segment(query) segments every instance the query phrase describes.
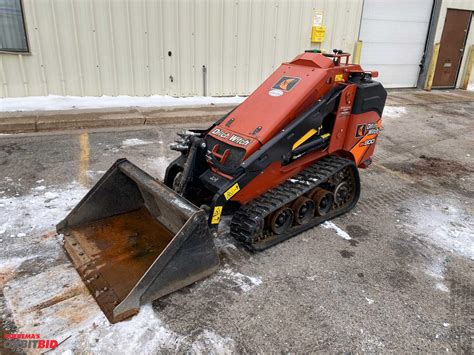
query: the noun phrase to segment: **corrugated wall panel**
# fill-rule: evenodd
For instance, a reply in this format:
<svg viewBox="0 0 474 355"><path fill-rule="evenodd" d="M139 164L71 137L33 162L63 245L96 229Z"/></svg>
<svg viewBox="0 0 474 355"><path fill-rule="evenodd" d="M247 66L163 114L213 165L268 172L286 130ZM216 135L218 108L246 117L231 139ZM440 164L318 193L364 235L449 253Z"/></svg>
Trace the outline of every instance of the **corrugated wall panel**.
<svg viewBox="0 0 474 355"><path fill-rule="evenodd" d="M97 55L96 51L100 49L94 45L94 29L90 1L73 1L72 4L77 30L77 36L79 47L78 53L81 64L81 71L83 79L84 94L90 96L101 95L100 67L98 68L99 63L97 63ZM71 52L67 54L71 57Z"/></svg>
<svg viewBox="0 0 474 355"><path fill-rule="evenodd" d="M57 56L61 64L58 72L62 72L62 78L60 73L59 77L61 88L64 84L64 90L67 95L82 95L82 84L81 71L79 63L81 57L80 53L75 54L78 50L75 35L76 27L73 21L75 17L72 1L63 1L59 2L55 1L50 4L54 9L54 15L57 31L56 49L59 43L60 48L53 53Z"/></svg>
<svg viewBox="0 0 474 355"><path fill-rule="evenodd" d="M235 4L237 15L232 20L233 35L234 39L233 40L234 44L232 56L233 57L232 80L232 93L235 94L246 90L246 78L241 74L246 71L248 67L248 63L247 59L248 53L247 44L245 41L249 36L250 32L249 23L249 17L250 7L248 2L240 2L236 1Z"/></svg>
<svg viewBox="0 0 474 355"><path fill-rule="evenodd" d="M4 97L8 96L8 93L6 83L6 79L4 71L3 63L3 59L0 55L0 97Z"/></svg>
<svg viewBox="0 0 474 355"><path fill-rule="evenodd" d="M147 4L146 11L147 31L148 35L147 39L148 43L148 63L149 87L150 93L160 93L164 91L161 84L163 80L163 74L162 65L163 61L162 48L162 39L161 21L157 21L156 19L160 14L160 7L158 2L152 2Z"/></svg>
<svg viewBox="0 0 474 355"><path fill-rule="evenodd" d="M91 24L92 37L93 39L89 46L96 64L97 80L100 86L99 90L102 95L115 95L117 82L114 78L114 73L116 70L115 60L113 54L115 51L115 36L110 36L111 28L110 17L108 13L109 7L109 1L94 1L88 0L92 19Z"/></svg>
<svg viewBox="0 0 474 355"><path fill-rule="evenodd" d="M20 73L20 60L18 56L17 60L11 61L13 60L7 60L11 58L4 58L7 59L3 61L3 69L5 80L5 87L8 95L12 97L21 96L25 96L26 94L23 83Z"/></svg>
<svg viewBox="0 0 474 355"><path fill-rule="evenodd" d="M130 48L131 56L133 56L133 65L128 64L131 69L134 90L132 95L142 96L148 94L149 92L147 88L148 76L146 68L148 62L147 53L148 38L145 18L143 8L146 2L142 1L133 1L131 2L126 2L129 27L127 30L129 33L131 47Z"/></svg>
<svg viewBox="0 0 474 355"><path fill-rule="evenodd" d="M195 72L194 68L195 64L195 50L193 49L194 41L195 24L194 23L194 2L189 1L187 2L176 2L177 12L178 31L179 37L177 37L178 49L175 59L177 63L177 79L179 83L177 94L186 95L186 96L195 94Z"/></svg>
<svg viewBox="0 0 474 355"><path fill-rule="evenodd" d="M358 36L363 0L161 0L23 0L31 55L1 54L0 97L50 94L69 95L144 95L163 94L184 96L204 94L203 64L207 68L206 83L208 95L241 95L250 93L283 61L290 60L306 48L322 48L328 51L339 47L351 52ZM310 36L313 17L315 10L322 11L327 29L326 41L321 44L310 44Z"/></svg>
<svg viewBox="0 0 474 355"><path fill-rule="evenodd" d="M193 93L196 95L204 95L203 74L203 65L206 65L208 53L205 46L202 44L207 42L207 1L193 2L193 36L191 46L188 51L193 52L193 74L192 78L193 86Z"/></svg>

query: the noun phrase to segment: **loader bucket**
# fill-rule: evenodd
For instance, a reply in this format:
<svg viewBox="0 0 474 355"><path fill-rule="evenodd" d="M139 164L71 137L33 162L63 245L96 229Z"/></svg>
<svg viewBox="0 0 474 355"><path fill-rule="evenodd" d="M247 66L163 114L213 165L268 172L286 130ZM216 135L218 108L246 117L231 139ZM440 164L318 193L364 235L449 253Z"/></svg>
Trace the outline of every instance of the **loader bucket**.
<svg viewBox="0 0 474 355"><path fill-rule="evenodd" d="M182 288L211 274L218 268L219 258L208 226L206 213L125 159L121 159L114 164L63 221L57 225L57 232L64 234L64 247L76 269L110 322L114 323L138 313L140 305L161 297Z"/></svg>

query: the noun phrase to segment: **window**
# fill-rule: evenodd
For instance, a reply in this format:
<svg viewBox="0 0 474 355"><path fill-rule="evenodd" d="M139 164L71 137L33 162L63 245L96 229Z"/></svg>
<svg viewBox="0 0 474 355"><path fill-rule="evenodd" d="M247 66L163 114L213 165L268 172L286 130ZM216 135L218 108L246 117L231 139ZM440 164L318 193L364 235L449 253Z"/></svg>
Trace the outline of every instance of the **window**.
<svg viewBox="0 0 474 355"><path fill-rule="evenodd" d="M0 51L17 52L21 53L29 51L28 46L23 15L23 10L21 0L0 0Z"/></svg>

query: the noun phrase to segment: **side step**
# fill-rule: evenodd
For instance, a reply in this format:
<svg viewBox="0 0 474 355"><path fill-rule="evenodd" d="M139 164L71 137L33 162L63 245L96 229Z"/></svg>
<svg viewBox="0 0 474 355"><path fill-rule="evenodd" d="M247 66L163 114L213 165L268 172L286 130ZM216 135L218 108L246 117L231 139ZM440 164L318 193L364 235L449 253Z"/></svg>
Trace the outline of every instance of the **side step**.
<svg viewBox="0 0 474 355"><path fill-rule="evenodd" d="M115 323L138 313L140 305L166 295L204 278L217 270L219 263L218 255L207 222L207 214L124 158L114 164L63 221L57 225L57 232L64 234L64 247L73 264L93 296L111 323Z"/></svg>

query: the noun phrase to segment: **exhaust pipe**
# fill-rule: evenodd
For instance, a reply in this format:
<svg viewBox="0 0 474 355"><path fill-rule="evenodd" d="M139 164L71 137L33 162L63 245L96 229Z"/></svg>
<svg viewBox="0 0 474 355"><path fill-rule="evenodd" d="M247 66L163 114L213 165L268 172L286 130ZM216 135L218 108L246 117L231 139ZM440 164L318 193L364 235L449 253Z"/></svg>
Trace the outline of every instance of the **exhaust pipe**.
<svg viewBox="0 0 474 355"><path fill-rule="evenodd" d="M219 263L218 255L207 222L207 214L184 198L125 159L120 159L114 164L63 221L56 226L58 233L64 234L64 248L76 269L100 307L110 322L115 323L138 313L140 305L162 297L208 276L217 270Z"/></svg>

